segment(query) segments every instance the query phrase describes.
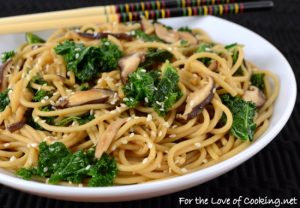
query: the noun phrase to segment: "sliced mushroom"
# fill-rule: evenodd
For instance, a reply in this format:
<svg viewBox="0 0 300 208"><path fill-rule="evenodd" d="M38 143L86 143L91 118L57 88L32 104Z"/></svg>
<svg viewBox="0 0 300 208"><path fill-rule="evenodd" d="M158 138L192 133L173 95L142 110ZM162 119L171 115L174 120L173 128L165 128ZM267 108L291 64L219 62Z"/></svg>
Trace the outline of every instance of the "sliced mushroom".
<svg viewBox="0 0 300 208"><path fill-rule="evenodd" d="M208 82L204 87L199 90L195 91L189 95L186 101L186 105L185 110L182 116L181 117L186 120L192 119L193 118L197 116L200 112L212 99L214 95L213 90L214 92L214 82L212 77L208 76Z"/></svg>
<svg viewBox="0 0 300 208"><path fill-rule="evenodd" d="M118 63L121 69L121 77L123 82L126 83L127 81L128 75L136 70L144 58L144 57L145 56L140 53L135 53L124 57L120 59Z"/></svg>
<svg viewBox="0 0 300 208"><path fill-rule="evenodd" d="M84 91L79 91L67 98L68 101L66 105L67 107L71 107L84 105L91 104L97 104L104 103L108 102L112 104L113 100L115 102L116 98L118 101L117 93L109 89L105 89L95 88L90 90Z"/></svg>
<svg viewBox="0 0 300 208"><path fill-rule="evenodd" d="M198 41L191 33L187 32L178 32L180 39L185 40L190 44L192 45L196 45L198 42Z"/></svg>
<svg viewBox="0 0 300 208"><path fill-rule="evenodd" d="M11 132L11 133L18 130L22 128L26 123L23 119L22 121L17 122L9 125L7 128L7 130Z"/></svg>
<svg viewBox="0 0 300 208"><path fill-rule="evenodd" d="M7 70L9 69L12 64L12 61L10 60L4 63L5 64L0 65L0 92L3 88L4 89L6 88L5 84L6 86L5 78L6 80L5 75L7 74Z"/></svg>
<svg viewBox="0 0 300 208"><path fill-rule="evenodd" d="M119 119L110 124L106 129L99 139L97 144L96 147L95 153L95 157L99 159L105 151L107 151L112 142L116 135L119 129L126 121L126 119Z"/></svg>
<svg viewBox="0 0 300 208"><path fill-rule="evenodd" d="M143 17L141 19L141 28L146 34L150 34L154 32L154 26L150 21Z"/></svg>
<svg viewBox="0 0 300 208"><path fill-rule="evenodd" d="M249 90L245 91L244 95L242 97L243 100L246 101L250 101L254 103L258 108L262 106L263 106L266 101L266 98L264 94L260 89L255 86L251 86L250 85Z"/></svg>
<svg viewBox="0 0 300 208"><path fill-rule="evenodd" d="M154 26L156 35L161 39L168 43L173 43L178 41L179 39L179 34L175 31L171 30L167 30L163 25L159 24L155 24Z"/></svg>
<svg viewBox="0 0 300 208"><path fill-rule="evenodd" d="M116 37L116 38L125 40L130 41L133 39L133 36L125 33L110 33L106 32L98 33L88 33L78 32L77 34L82 37L89 39L99 39L106 38L110 35Z"/></svg>

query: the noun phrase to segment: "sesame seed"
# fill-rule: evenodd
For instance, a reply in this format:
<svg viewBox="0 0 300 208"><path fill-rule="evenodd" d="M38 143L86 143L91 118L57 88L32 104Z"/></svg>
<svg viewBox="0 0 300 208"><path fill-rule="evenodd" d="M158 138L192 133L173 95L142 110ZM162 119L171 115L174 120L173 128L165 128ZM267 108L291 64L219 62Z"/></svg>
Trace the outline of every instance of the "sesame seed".
<svg viewBox="0 0 300 208"><path fill-rule="evenodd" d="M167 122L164 122L163 125L164 126L167 128L171 127L169 126L171 125Z"/></svg>
<svg viewBox="0 0 300 208"><path fill-rule="evenodd" d="M56 92L52 94L55 96L59 94L59 93L60 92Z"/></svg>
<svg viewBox="0 0 300 208"><path fill-rule="evenodd" d="M15 158L17 157L13 156L9 158L11 159L8 161L15 161L17 159Z"/></svg>
<svg viewBox="0 0 300 208"><path fill-rule="evenodd" d="M112 151L113 151L117 148L116 147L114 144L112 147Z"/></svg>
<svg viewBox="0 0 300 208"><path fill-rule="evenodd" d="M144 69L139 70L142 72L146 72L146 70Z"/></svg>
<svg viewBox="0 0 300 208"><path fill-rule="evenodd" d="M48 167L44 167L43 172L47 172L48 171Z"/></svg>
<svg viewBox="0 0 300 208"><path fill-rule="evenodd" d="M70 185L71 184L72 185L73 184L72 181L68 181Z"/></svg>
<svg viewBox="0 0 300 208"><path fill-rule="evenodd" d="M128 142L128 140L122 140L121 143L123 144L127 144Z"/></svg>
<svg viewBox="0 0 300 208"><path fill-rule="evenodd" d="M50 104L53 105L55 105L55 102L52 100L50 100Z"/></svg>
<svg viewBox="0 0 300 208"><path fill-rule="evenodd" d="M116 107L116 111L119 112L121 112L121 109L118 107Z"/></svg>
<svg viewBox="0 0 300 208"><path fill-rule="evenodd" d="M152 120L152 116L153 115L149 114L147 115L147 119L145 120L150 121Z"/></svg>
<svg viewBox="0 0 300 208"><path fill-rule="evenodd" d="M93 115L94 114L94 110L92 108L90 111L90 115Z"/></svg>
<svg viewBox="0 0 300 208"><path fill-rule="evenodd" d="M207 163L208 161L209 160L205 159L204 158L203 163Z"/></svg>
<svg viewBox="0 0 300 208"><path fill-rule="evenodd" d="M37 147L37 143L33 143L32 142L31 147L35 147L33 148Z"/></svg>
<svg viewBox="0 0 300 208"><path fill-rule="evenodd" d="M84 169L89 170L91 167L91 165L89 165Z"/></svg>
<svg viewBox="0 0 300 208"><path fill-rule="evenodd" d="M122 100L127 101L128 101L130 100L126 97Z"/></svg>
<svg viewBox="0 0 300 208"><path fill-rule="evenodd" d="M180 170L184 173L187 173L189 171L185 168L183 168Z"/></svg>
<svg viewBox="0 0 300 208"><path fill-rule="evenodd" d="M27 148L30 148L32 146L29 144L27 144Z"/></svg>
<svg viewBox="0 0 300 208"><path fill-rule="evenodd" d="M77 187L83 187L83 184L81 183L77 185L79 186Z"/></svg>
<svg viewBox="0 0 300 208"><path fill-rule="evenodd" d="M2 145L5 147L6 148L10 146L10 143L6 143Z"/></svg>
<svg viewBox="0 0 300 208"><path fill-rule="evenodd" d="M155 137L156 136L156 132L155 131L151 131L151 136Z"/></svg>
<svg viewBox="0 0 300 208"><path fill-rule="evenodd" d="M128 136L131 137L132 137L136 134L132 133Z"/></svg>
<svg viewBox="0 0 300 208"><path fill-rule="evenodd" d="M159 163L157 166L157 168L161 168L161 164Z"/></svg>
<svg viewBox="0 0 300 208"><path fill-rule="evenodd" d="M47 100L49 99L49 96L45 96L44 99Z"/></svg>
<svg viewBox="0 0 300 208"><path fill-rule="evenodd" d="M34 120L36 123L39 119L39 117L35 117Z"/></svg>
<svg viewBox="0 0 300 208"><path fill-rule="evenodd" d="M131 120L133 118L129 117L127 118L127 122Z"/></svg>
<svg viewBox="0 0 300 208"><path fill-rule="evenodd" d="M141 162L144 164L148 162L148 158L146 158Z"/></svg>
<svg viewBox="0 0 300 208"><path fill-rule="evenodd" d="M177 125L173 125L172 127L173 129L177 127Z"/></svg>
<svg viewBox="0 0 300 208"><path fill-rule="evenodd" d="M159 137L162 136L163 132L161 131L159 131L158 135Z"/></svg>
<svg viewBox="0 0 300 208"><path fill-rule="evenodd" d="M122 103L121 102L120 107L124 108L127 107L126 104Z"/></svg>
<svg viewBox="0 0 300 208"><path fill-rule="evenodd" d="M67 73L67 76L71 77L69 76L71 76L71 72L69 70ZM76 50L76 49L75 48L75 50Z"/></svg>
<svg viewBox="0 0 300 208"><path fill-rule="evenodd" d="M171 138L175 138L176 136L176 134L172 134L168 136Z"/></svg>
<svg viewBox="0 0 300 208"><path fill-rule="evenodd" d="M154 146L153 145L152 143L147 143L148 148L150 149Z"/></svg>
<svg viewBox="0 0 300 208"><path fill-rule="evenodd" d="M149 101L147 97L144 98L144 99L146 103L149 103Z"/></svg>
<svg viewBox="0 0 300 208"><path fill-rule="evenodd" d="M46 123L46 120L41 120L41 123Z"/></svg>
<svg viewBox="0 0 300 208"><path fill-rule="evenodd" d="M191 101L190 104L190 106L193 106L194 105L194 101Z"/></svg>
<svg viewBox="0 0 300 208"><path fill-rule="evenodd" d="M198 148L202 147L201 146L201 145L202 144L198 143L193 144Z"/></svg>
<svg viewBox="0 0 300 208"><path fill-rule="evenodd" d="M212 92L215 93L216 92L216 88L213 88Z"/></svg>
<svg viewBox="0 0 300 208"><path fill-rule="evenodd" d="M49 183L49 179L48 177L45 181L46 185L47 184Z"/></svg>
<svg viewBox="0 0 300 208"><path fill-rule="evenodd" d="M42 99L41 102L42 103L44 104L45 102L46 104L46 100Z"/></svg>
<svg viewBox="0 0 300 208"><path fill-rule="evenodd" d="M80 53L76 53L75 55L75 59L78 59L80 55L78 54Z"/></svg>

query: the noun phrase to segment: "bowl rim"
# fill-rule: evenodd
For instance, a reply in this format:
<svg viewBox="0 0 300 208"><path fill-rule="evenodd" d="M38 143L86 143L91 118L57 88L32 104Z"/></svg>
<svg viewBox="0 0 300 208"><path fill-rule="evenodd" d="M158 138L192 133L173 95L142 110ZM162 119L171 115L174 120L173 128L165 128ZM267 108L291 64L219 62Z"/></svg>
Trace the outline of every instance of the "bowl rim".
<svg viewBox="0 0 300 208"><path fill-rule="evenodd" d="M245 30L256 38L261 39L270 45L285 63L288 68L284 69L288 72L290 80L289 93L289 101L279 121L272 127L272 131L265 135L245 149L233 156L210 167L183 175L159 181L152 181L148 183L129 185L124 185L108 187L72 187L46 184L33 181L28 181L12 176L0 172L0 183L13 188L43 196L48 196L52 198L63 199L74 201L95 201L99 202L110 201L122 201L146 198L170 193L194 186L212 179L232 169L249 159L254 155L265 147L269 142L273 140L282 129L287 122L294 108L297 92L297 85L295 75L290 65L287 60L277 48L267 40L261 36L247 28L230 21L218 17L210 16L209 16L203 18L211 18L222 23L230 24L238 29ZM144 196L140 194L144 192Z"/></svg>

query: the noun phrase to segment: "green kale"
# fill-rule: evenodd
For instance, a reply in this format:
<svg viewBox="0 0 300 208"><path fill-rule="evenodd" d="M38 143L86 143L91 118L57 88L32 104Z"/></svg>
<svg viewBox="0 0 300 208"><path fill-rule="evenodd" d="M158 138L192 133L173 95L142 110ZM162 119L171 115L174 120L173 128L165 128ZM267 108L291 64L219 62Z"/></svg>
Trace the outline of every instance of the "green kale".
<svg viewBox="0 0 300 208"><path fill-rule="evenodd" d="M189 42L185 40L181 40L180 43L181 46L188 46L189 44Z"/></svg>
<svg viewBox="0 0 300 208"><path fill-rule="evenodd" d="M3 52L1 56L1 60L3 64L4 63L15 56L15 51L6 51L8 52Z"/></svg>
<svg viewBox="0 0 300 208"><path fill-rule="evenodd" d="M56 53L63 56L66 63L67 69L74 72L76 78L81 82L85 82L90 81L98 76L102 72L111 71L117 67L119 58L122 56L122 52L118 48L118 47L106 39L101 39L102 43L100 47L90 46L86 46L82 44L71 41L66 41L60 44L54 48Z"/></svg>
<svg viewBox="0 0 300 208"><path fill-rule="evenodd" d="M149 49L148 53L145 56L145 61L140 64L139 67L143 68L148 70L154 68L160 64L163 63L167 60L171 60L173 58L173 54L166 50L156 49Z"/></svg>
<svg viewBox="0 0 300 208"><path fill-rule="evenodd" d="M228 50L232 48L237 46L237 43L231 43L233 44L226 45L224 48Z"/></svg>
<svg viewBox="0 0 300 208"><path fill-rule="evenodd" d="M9 105L10 102L8 94L11 89L6 89L6 90L0 93L0 112L4 111L7 105Z"/></svg>
<svg viewBox="0 0 300 208"><path fill-rule="evenodd" d="M74 182L72 183L79 183L81 182L83 178L85 178L88 171L87 168L89 164L89 160L88 159L82 150L74 153L75 154L70 154L62 158L61 160L55 168L55 172L50 176L49 183L55 184L62 180Z"/></svg>
<svg viewBox="0 0 300 208"><path fill-rule="evenodd" d="M88 183L88 186L92 187L103 186L109 186L113 185L114 178L117 176L117 167L116 162L114 158L106 154L103 154L100 160L96 160L95 164L91 167L88 173L89 176L91 176L91 178Z"/></svg>
<svg viewBox="0 0 300 208"><path fill-rule="evenodd" d="M84 91L89 90L89 86L88 83L84 83L80 85L79 88L80 91Z"/></svg>
<svg viewBox="0 0 300 208"><path fill-rule="evenodd" d="M143 30L137 29L139 30L135 30L135 36L140 39L141 39L146 42L163 42L162 40L155 35L149 35L142 31Z"/></svg>
<svg viewBox="0 0 300 208"><path fill-rule="evenodd" d="M34 83L41 85L47 85L48 83L39 75L35 75L37 76L32 77L31 81L29 82Z"/></svg>
<svg viewBox="0 0 300 208"><path fill-rule="evenodd" d="M198 48L197 47L196 53L207 52L212 52L212 49L211 48L215 45L211 43L201 43ZM208 66L210 64L211 60L210 58L200 58L199 61L201 61L204 65Z"/></svg>
<svg viewBox="0 0 300 208"><path fill-rule="evenodd" d="M80 125L82 125L94 119L95 118L94 115L87 114L80 117L78 116L75 116L67 117L61 120L54 125L58 126L66 126L73 122L77 122Z"/></svg>
<svg viewBox="0 0 300 208"><path fill-rule="evenodd" d="M29 44L41 43L45 43L45 40L44 40L38 36L32 33L26 33L25 36L26 42Z"/></svg>
<svg viewBox="0 0 300 208"><path fill-rule="evenodd" d="M35 122L32 116L32 113L33 109L29 109L25 112L26 124L27 124L33 128L37 130L44 130L39 124ZM46 123L53 126L55 117L49 116L51 117L41 117L42 120L45 120ZM39 110L47 112L51 111L51 107L49 104L48 106L44 106Z"/></svg>
<svg viewBox="0 0 300 208"><path fill-rule="evenodd" d="M166 64L164 69L162 75L154 71L148 72L144 69L139 68L136 72L131 73L129 76L128 83L124 86L123 90L126 96L124 99L125 104L132 108L139 104L140 102L144 102L147 106L151 106L159 115L164 116L176 101L180 98L182 94L178 86L179 78L176 69L171 66L170 64Z"/></svg>
<svg viewBox="0 0 300 208"><path fill-rule="evenodd" d="M60 142L56 142L48 146L46 142L41 142L39 145L39 150L38 165L36 169L39 176L45 177L49 177L56 172L58 168L60 163L61 163L63 158L71 156L72 154L64 144Z"/></svg>
<svg viewBox="0 0 300 208"><path fill-rule="evenodd" d="M172 106L182 95L182 94L178 86L179 79L179 75L177 73L176 69L170 64L166 64L164 69L163 70L162 77L157 86L157 90L156 90L152 100L152 106L159 115L165 115Z"/></svg>
<svg viewBox="0 0 300 208"><path fill-rule="evenodd" d="M252 74L250 81L251 81L251 84L257 87L261 90L264 91L265 89L264 76L266 75L263 73L256 73Z"/></svg>
<svg viewBox="0 0 300 208"><path fill-rule="evenodd" d="M226 94L221 96L222 103L228 107L232 113L233 117L233 122L230 130L231 134L238 138L242 140L247 140L251 141L253 140L253 136L256 129L256 125L254 122L254 118L256 111L256 105L251 102L247 102L241 99L240 97L236 96L234 97L228 94Z"/></svg>
<svg viewBox="0 0 300 208"><path fill-rule="evenodd" d="M181 27L177 30L183 32L187 32L192 33L192 31L189 27L185 26L187 27Z"/></svg>
<svg viewBox="0 0 300 208"><path fill-rule="evenodd" d="M146 72L146 70L141 68L138 68L138 70L130 74L128 78L128 83L124 86L123 90L126 96L127 97L123 99L126 105L132 108L136 106L139 102L144 101L146 97L146 103L149 103L152 99L154 94L155 88L155 84L154 86L155 81L153 77L150 73ZM148 102L147 101L148 98Z"/></svg>
<svg viewBox="0 0 300 208"><path fill-rule="evenodd" d="M17 175L27 180L31 179L33 175L34 176L46 177L49 178L49 183L54 184L58 183L60 181L69 181L75 183L81 183L84 179L88 179L88 186L96 187L97 186L107 186L112 185L115 178L117 174L117 167L116 162L113 157L112 157L104 153L100 159L96 159L94 156L94 149L90 149L86 151L81 150L73 153L61 142L56 142L48 146L45 141L39 144L39 156L38 163L37 167L32 167L28 169L22 168L17 171Z"/></svg>
<svg viewBox="0 0 300 208"><path fill-rule="evenodd" d="M37 90L39 91L36 91L32 99L34 102L40 102L44 97L48 96L48 97L52 96L52 93L49 91L41 90Z"/></svg>

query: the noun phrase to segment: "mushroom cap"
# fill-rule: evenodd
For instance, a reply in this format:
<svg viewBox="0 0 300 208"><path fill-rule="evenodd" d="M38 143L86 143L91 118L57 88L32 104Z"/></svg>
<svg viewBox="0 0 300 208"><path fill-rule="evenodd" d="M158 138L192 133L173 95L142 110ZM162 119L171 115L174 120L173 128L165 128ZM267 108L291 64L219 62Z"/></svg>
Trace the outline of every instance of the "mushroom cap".
<svg viewBox="0 0 300 208"><path fill-rule="evenodd" d="M121 78L124 84L125 83L127 82L128 75L136 70L143 59L144 55L140 53L135 53L124 57L120 59L118 63L121 69Z"/></svg>
<svg viewBox="0 0 300 208"><path fill-rule="evenodd" d="M214 81L212 77L208 76L207 78L208 80L207 84L199 90L195 91L189 95L186 101L186 105L185 110L182 116L182 118L186 119L187 120L191 119L197 116L200 112L212 99L214 95L213 90L214 92Z"/></svg>
<svg viewBox="0 0 300 208"><path fill-rule="evenodd" d="M245 91L244 96L243 94L242 98L244 101L248 101L252 102L257 106L255 107L259 107L263 106L266 101L266 98L264 94L258 87L251 85L247 91Z"/></svg>

